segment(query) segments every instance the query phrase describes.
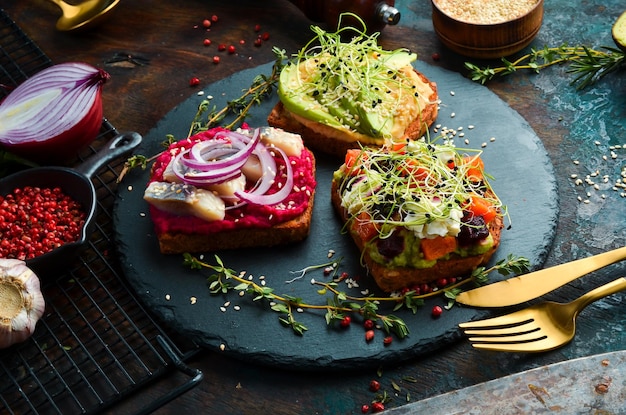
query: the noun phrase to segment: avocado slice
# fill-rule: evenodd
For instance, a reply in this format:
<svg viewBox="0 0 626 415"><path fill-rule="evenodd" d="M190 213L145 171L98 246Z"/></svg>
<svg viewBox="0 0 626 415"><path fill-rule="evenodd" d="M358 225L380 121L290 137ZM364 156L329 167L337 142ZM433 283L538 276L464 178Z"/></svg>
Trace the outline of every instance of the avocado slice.
<svg viewBox="0 0 626 415"><path fill-rule="evenodd" d="M387 99L386 83L396 76L399 68L409 65L417 59L417 55L402 49L394 51L384 51L365 53L356 58L352 55L348 58L341 56L310 57L306 60L290 64L283 68L279 78L278 95L286 109L304 118L340 129L347 127L369 136L376 137L389 136L393 123L393 116L376 108Z"/></svg>

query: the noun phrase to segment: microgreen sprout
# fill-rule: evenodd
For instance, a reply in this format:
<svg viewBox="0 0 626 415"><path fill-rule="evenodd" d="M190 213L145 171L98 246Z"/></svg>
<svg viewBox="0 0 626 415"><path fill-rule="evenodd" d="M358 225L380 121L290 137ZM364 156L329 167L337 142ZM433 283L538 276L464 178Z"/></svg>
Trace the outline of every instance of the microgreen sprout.
<svg viewBox="0 0 626 415"><path fill-rule="evenodd" d="M317 310L325 312L324 316L327 326L339 322L347 315L356 313L366 319L378 321L385 332L394 334L399 338L404 338L409 335L408 325L399 317L392 314L384 314L379 311L379 306L384 303L394 304L393 312L404 308L411 311L415 314L426 298L444 293L452 303L461 286L473 281L477 285L483 285L488 279L488 274L495 271L503 275L524 272L528 267L528 260L524 258L517 258L511 255L489 268L480 267L475 270L471 277L462 280L444 290L440 290L418 296L413 290L397 296L353 296L339 289L339 282L332 280L326 282L313 279L311 283L319 288L317 294L326 298L325 303L315 304L306 303L303 299L294 296L277 294L273 288L261 285L245 277L245 273L239 273L226 267L219 256L215 256L215 264L210 264L188 253L183 255L185 265L193 269L208 269L213 272L207 279L209 292L213 295L224 295L232 291L252 296L253 301L267 301L270 305L271 310L280 314L279 322L288 327L297 335L302 335L309 329L296 318L298 310ZM324 265L303 268L300 272L318 269Z"/></svg>
<svg viewBox="0 0 626 415"><path fill-rule="evenodd" d="M304 277L308 272L324 268L324 269L331 268L333 272L332 275L333 277L336 276L337 269L340 263L343 258L339 258L338 260L335 260L316 265L312 265L296 271L290 271L291 274L297 274L297 276L285 282L289 284Z"/></svg>

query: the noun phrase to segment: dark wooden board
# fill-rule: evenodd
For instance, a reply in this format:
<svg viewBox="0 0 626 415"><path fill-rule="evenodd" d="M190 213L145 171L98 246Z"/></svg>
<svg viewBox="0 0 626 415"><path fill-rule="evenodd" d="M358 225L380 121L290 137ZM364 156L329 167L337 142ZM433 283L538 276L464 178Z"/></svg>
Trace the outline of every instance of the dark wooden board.
<svg viewBox="0 0 626 415"><path fill-rule="evenodd" d="M147 171L133 170L120 188L114 214L117 243L123 271L141 300L167 325L214 351L224 345L224 354L248 361L287 369L310 370L337 370L374 368L384 363L395 364L443 347L461 337L457 323L486 316L486 311L456 306L437 319L432 319L430 311L434 304L445 305L445 299L438 297L431 299L415 314L405 310L395 312L409 325L410 335L387 346L383 345L381 331L371 343L364 342L364 329L354 324L347 330L327 326L322 312L304 312L296 316L309 329L300 337L279 323L278 314L269 310L267 304L231 293L225 296L211 296L205 282L209 273L191 270L183 265L181 255L165 256L160 254L146 203L141 199L149 175ZM465 137L454 140L459 148L479 148L486 142L483 155L487 171L494 176L493 188L508 207L511 220L510 228L503 231L501 246L492 261L497 261L511 254L528 258L535 269L541 267L553 239L558 213L557 190L552 166L540 139L524 119L488 89L446 70L418 62L417 68L438 84L441 106L437 125L457 129L462 126ZM302 243L271 249L252 249L217 253L227 267L265 278L266 284L278 293L301 297L308 303L323 304L327 301L310 282L311 278L328 280L319 269L292 283L285 283L295 276L290 272L326 262L329 250L336 251L335 258L343 257L339 269L359 278L359 288L349 289L342 284L342 289L354 295L367 288L376 292L359 263L359 255L348 236L340 234L341 226L330 205L330 177L342 161L318 154L318 184L310 237ZM192 91L187 101L175 108L145 137L137 153L151 156L162 150L161 144L169 133L180 139L186 137L198 105L205 95L211 95L217 108L239 96L257 74L269 74L272 65L267 64L234 75L204 88L204 96ZM253 127L266 125L266 116L278 98L274 96L253 110L248 122ZM225 313L219 310L228 300L230 304ZM390 306L381 306L381 312L391 313ZM212 253L203 257L214 264ZM502 276L492 275L492 281Z"/></svg>

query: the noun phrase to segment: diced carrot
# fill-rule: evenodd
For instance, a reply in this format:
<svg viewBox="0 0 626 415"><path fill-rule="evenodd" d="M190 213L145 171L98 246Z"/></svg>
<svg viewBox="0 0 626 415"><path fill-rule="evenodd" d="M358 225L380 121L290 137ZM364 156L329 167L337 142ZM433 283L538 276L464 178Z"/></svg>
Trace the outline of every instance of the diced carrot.
<svg viewBox="0 0 626 415"><path fill-rule="evenodd" d="M470 204L467 207L467 209L477 216L482 216L486 223L490 223L497 215L497 210L490 201L484 198L477 195L472 195Z"/></svg>
<svg viewBox="0 0 626 415"><path fill-rule="evenodd" d="M391 147L391 151L402 154L404 154L406 150L407 142L408 141L401 141L399 142L392 142Z"/></svg>
<svg viewBox="0 0 626 415"><path fill-rule="evenodd" d="M412 176L416 181L421 182L427 178L429 174L429 170L425 167L420 164L418 160L407 158L400 164L397 168L402 176Z"/></svg>
<svg viewBox="0 0 626 415"><path fill-rule="evenodd" d="M374 238L380 232L377 226L371 219L371 215L366 212L360 212L357 216L353 222L352 227L353 231L357 234L362 241L367 242Z"/></svg>
<svg viewBox="0 0 626 415"><path fill-rule="evenodd" d="M475 182L479 182L483 180L484 163L478 154L474 156L464 156L463 159L465 165L468 165L467 172L466 174L469 180Z"/></svg>
<svg viewBox="0 0 626 415"><path fill-rule="evenodd" d="M436 260L454 251L457 246L456 238L452 236L437 236L434 238L425 238L420 241L420 246L425 260Z"/></svg>
<svg viewBox="0 0 626 415"><path fill-rule="evenodd" d="M345 156L345 161L346 171L350 174L356 174L361 170L357 168L356 169L355 165L362 164L365 154L362 150L358 149L348 149Z"/></svg>

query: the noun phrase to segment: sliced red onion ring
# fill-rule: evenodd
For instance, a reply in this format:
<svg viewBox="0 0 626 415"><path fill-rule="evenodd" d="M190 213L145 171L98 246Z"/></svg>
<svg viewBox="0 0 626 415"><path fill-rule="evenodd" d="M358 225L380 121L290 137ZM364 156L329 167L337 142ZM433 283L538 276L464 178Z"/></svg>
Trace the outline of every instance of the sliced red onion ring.
<svg viewBox="0 0 626 415"><path fill-rule="evenodd" d="M276 151L284 158L286 169L286 180L282 187L278 192L271 194L267 194L263 192L260 192L260 189L266 186L260 185L258 188L251 192L235 192L235 195L243 200L253 204L262 205L273 205L281 202L288 197L292 190L294 181L293 172L289 159L283 150L276 147L272 149ZM261 181L268 181L264 175Z"/></svg>
<svg viewBox="0 0 626 415"><path fill-rule="evenodd" d="M271 151L261 142L260 129L254 129L252 137L242 134L229 131L220 132L211 139L194 144L191 148L183 151L176 155L172 163L172 169L174 173L182 182L199 187L222 183L235 179L240 176L242 167L251 155L258 157L262 175L250 191L235 191L234 196L242 201L230 207L239 207L246 203L262 205L273 205L281 202L290 194L293 187L293 172L289 158L284 151L274 146ZM282 188L274 194L266 194L275 181L278 170L275 157L271 152L276 151L284 160L286 167L286 180Z"/></svg>

